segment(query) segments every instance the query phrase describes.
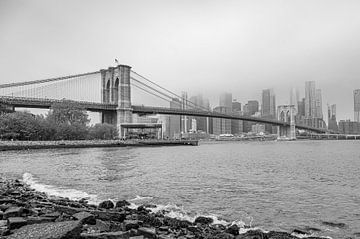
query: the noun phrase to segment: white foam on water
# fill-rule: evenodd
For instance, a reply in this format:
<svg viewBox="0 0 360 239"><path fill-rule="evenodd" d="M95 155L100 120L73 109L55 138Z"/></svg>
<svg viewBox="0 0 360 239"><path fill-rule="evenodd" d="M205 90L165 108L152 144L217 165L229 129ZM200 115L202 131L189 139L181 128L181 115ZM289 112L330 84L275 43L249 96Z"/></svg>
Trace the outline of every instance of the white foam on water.
<svg viewBox="0 0 360 239"><path fill-rule="evenodd" d="M31 173L24 173L23 176L23 182L30 186L30 188L31 188L37 191L46 193L49 196L62 197L66 197L72 200L76 200L85 199L91 204L99 204L99 200L98 200L96 195L90 194L87 193L79 190L74 189L58 188L54 186L40 183L38 181Z"/></svg>
<svg viewBox="0 0 360 239"><path fill-rule="evenodd" d="M128 200L130 201L134 201L145 200L149 200L153 199L153 197L147 196L142 196L136 195L136 197L132 199Z"/></svg>

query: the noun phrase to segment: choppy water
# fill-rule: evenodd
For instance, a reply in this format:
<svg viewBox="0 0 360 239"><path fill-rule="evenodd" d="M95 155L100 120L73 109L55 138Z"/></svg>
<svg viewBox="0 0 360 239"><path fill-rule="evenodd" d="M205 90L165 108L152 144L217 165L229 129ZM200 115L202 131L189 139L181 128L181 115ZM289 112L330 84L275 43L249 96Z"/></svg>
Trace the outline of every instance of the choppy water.
<svg viewBox="0 0 360 239"><path fill-rule="evenodd" d="M136 204L151 202L173 210L170 215L190 219L199 214L216 216L221 221L235 221L267 230L281 230L290 231L295 228L311 227L321 229L315 235L330 236L334 238L359 237L360 229L360 141L297 141L293 142L245 142L203 143L196 147L190 146L143 148L106 148L39 150L0 152L0 175L22 178L39 190L73 198L87 197L96 202L106 199L127 199ZM324 224L324 222L345 223L345 227L341 228Z"/></svg>

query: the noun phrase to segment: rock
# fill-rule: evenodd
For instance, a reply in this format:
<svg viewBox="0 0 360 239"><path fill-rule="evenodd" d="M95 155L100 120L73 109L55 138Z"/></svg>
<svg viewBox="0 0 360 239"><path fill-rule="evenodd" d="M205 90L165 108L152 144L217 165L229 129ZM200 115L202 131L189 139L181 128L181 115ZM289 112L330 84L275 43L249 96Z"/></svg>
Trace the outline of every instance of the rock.
<svg viewBox="0 0 360 239"><path fill-rule="evenodd" d="M292 233L301 234L305 235L309 233L300 229L294 229L292 232Z"/></svg>
<svg viewBox="0 0 360 239"><path fill-rule="evenodd" d="M81 221L82 224L88 224L92 225L96 224L95 216L90 213L83 211L84 212L80 212L73 215L72 216L76 219L80 221Z"/></svg>
<svg viewBox="0 0 360 239"><path fill-rule="evenodd" d="M138 207L137 210L139 212L143 212L147 213L151 212L151 210L147 209L142 205Z"/></svg>
<svg viewBox="0 0 360 239"><path fill-rule="evenodd" d="M268 236L267 238L265 234L264 236L264 233L258 230L253 230L251 231L247 231L246 233L238 235L237 237L236 235L236 239L263 239L268 238ZM284 239L288 239L286 238L281 238Z"/></svg>
<svg viewBox="0 0 360 239"><path fill-rule="evenodd" d="M290 234L286 232L280 232L270 231L270 232L266 234L268 239L298 239L298 237L293 236ZM316 238L310 237L314 239Z"/></svg>
<svg viewBox="0 0 360 239"><path fill-rule="evenodd" d="M122 208L130 205L131 204L127 201L125 200L121 200L117 202L116 203L115 207L118 208Z"/></svg>
<svg viewBox="0 0 360 239"><path fill-rule="evenodd" d="M81 233L81 238L92 239L129 239L130 235L130 233L128 232L119 231L115 232L111 232L95 233L87 234L89 233Z"/></svg>
<svg viewBox="0 0 360 239"><path fill-rule="evenodd" d="M225 230L225 232L231 234L235 236L239 235L239 232L240 228L235 224L232 225Z"/></svg>
<svg viewBox="0 0 360 239"><path fill-rule="evenodd" d="M0 227L4 227L7 226L7 220L0 220Z"/></svg>
<svg viewBox="0 0 360 239"><path fill-rule="evenodd" d="M347 227L345 223L336 223L334 222L322 221L322 224L333 227L342 228L343 228Z"/></svg>
<svg viewBox="0 0 360 239"><path fill-rule="evenodd" d="M61 214L61 213L56 211L55 212L47 213L43 214L42 216L44 217L53 218L54 220L62 215Z"/></svg>
<svg viewBox="0 0 360 239"><path fill-rule="evenodd" d="M6 219L10 217L20 217L22 215L24 208L20 207L12 207L8 208L5 212L4 211L3 218Z"/></svg>
<svg viewBox="0 0 360 239"><path fill-rule="evenodd" d="M108 200L101 202L98 207L99 208L106 209L110 209L114 208L114 203L112 201Z"/></svg>
<svg viewBox="0 0 360 239"><path fill-rule="evenodd" d="M9 217L8 220L8 228L11 230L22 227L23 226L27 224L27 222L24 218L20 217Z"/></svg>
<svg viewBox="0 0 360 239"><path fill-rule="evenodd" d="M140 235L141 236L135 236L128 238L131 239L144 239L144 236Z"/></svg>
<svg viewBox="0 0 360 239"><path fill-rule="evenodd" d="M110 231L110 224L111 223L96 219L96 221L95 225L88 225L84 226L84 229L90 233L99 233L103 232Z"/></svg>
<svg viewBox="0 0 360 239"><path fill-rule="evenodd" d="M0 209L0 220L4 219L3 218L3 214L4 214Z"/></svg>
<svg viewBox="0 0 360 239"><path fill-rule="evenodd" d="M117 212L105 211L101 211L93 210L88 212L96 216L94 217L97 219L108 221L112 220L113 221L123 222L125 220L126 216L126 214L122 212Z"/></svg>
<svg viewBox="0 0 360 239"><path fill-rule="evenodd" d="M216 237L218 239L232 239L236 237L232 234L224 232L217 234Z"/></svg>
<svg viewBox="0 0 360 239"><path fill-rule="evenodd" d="M47 217L36 217L30 216L26 218L27 223L28 225L32 224L36 224L43 223L51 222L55 221L55 219Z"/></svg>
<svg viewBox="0 0 360 239"><path fill-rule="evenodd" d="M124 227L126 231L133 229L138 229L139 227L139 221L137 220L124 220Z"/></svg>
<svg viewBox="0 0 360 239"><path fill-rule="evenodd" d="M155 228L151 228L142 227L138 228L138 232L139 234L144 236L144 237L152 239L152 238L156 238L156 232Z"/></svg>
<svg viewBox="0 0 360 239"><path fill-rule="evenodd" d="M210 224L213 223L213 219L208 217L206 217L200 216L196 218L194 223L206 224Z"/></svg>
<svg viewBox="0 0 360 239"><path fill-rule="evenodd" d="M80 237L81 228L81 224L77 221L66 221L64 222L57 222L37 224L30 225L24 226L19 229L9 236L8 235L7 239L27 239L25 238L38 239L48 238L55 239L74 239Z"/></svg>

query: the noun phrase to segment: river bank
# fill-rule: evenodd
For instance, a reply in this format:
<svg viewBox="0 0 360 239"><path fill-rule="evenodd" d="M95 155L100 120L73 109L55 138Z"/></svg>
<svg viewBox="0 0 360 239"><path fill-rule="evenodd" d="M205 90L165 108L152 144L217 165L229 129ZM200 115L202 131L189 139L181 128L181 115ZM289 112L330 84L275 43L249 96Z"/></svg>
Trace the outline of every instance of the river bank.
<svg viewBox="0 0 360 239"><path fill-rule="evenodd" d="M273 231L267 232L246 227L241 227L232 223L227 225L215 224L212 218L200 216L192 222L168 217L165 210L154 212L155 205L145 205L135 206L124 200L114 202L105 200L98 205L90 205L85 198L77 201L66 198L49 196L44 193L35 191L26 184L19 180L0 178L0 238L15 239L38 238L118 238L131 238L135 239L148 238L219 238L256 239L260 238L277 239L293 239L298 238L293 234L298 232L302 236L310 235L306 231L294 230L292 234L285 232L277 232ZM315 239L320 237L306 237Z"/></svg>
<svg viewBox="0 0 360 239"><path fill-rule="evenodd" d="M155 146L172 146L187 145L198 146L198 140L67 140L65 141L0 141L0 151L17 150L40 149L65 148L76 148L115 147L125 147L130 146L134 147Z"/></svg>

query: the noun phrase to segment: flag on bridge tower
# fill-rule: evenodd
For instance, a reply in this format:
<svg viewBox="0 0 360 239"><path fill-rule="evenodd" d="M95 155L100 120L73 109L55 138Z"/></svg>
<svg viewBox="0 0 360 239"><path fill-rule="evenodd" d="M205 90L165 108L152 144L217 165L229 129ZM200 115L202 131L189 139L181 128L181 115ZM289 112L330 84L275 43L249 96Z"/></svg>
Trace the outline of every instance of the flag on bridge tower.
<svg viewBox="0 0 360 239"><path fill-rule="evenodd" d="M115 64L118 65L119 65L119 63L117 59L115 59Z"/></svg>

